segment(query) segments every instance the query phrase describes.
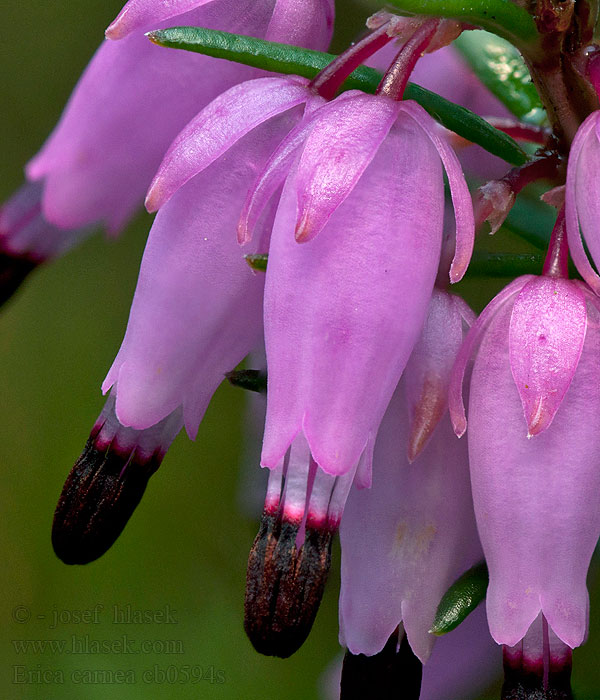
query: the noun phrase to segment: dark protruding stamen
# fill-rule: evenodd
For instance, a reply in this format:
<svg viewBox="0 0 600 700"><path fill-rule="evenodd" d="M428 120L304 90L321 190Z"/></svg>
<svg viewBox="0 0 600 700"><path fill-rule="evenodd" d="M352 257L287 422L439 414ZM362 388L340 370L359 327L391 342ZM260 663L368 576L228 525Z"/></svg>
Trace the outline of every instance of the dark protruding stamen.
<svg viewBox="0 0 600 700"><path fill-rule="evenodd" d="M252 644L259 653L286 658L297 651L306 639L313 625L322 597L330 566L331 557L332 531L323 529L307 529L303 545L297 550L298 524L285 521L281 523L276 515L264 512L260 528L251 550L248 563L245 605L245 630Z"/></svg>
<svg viewBox="0 0 600 700"><path fill-rule="evenodd" d="M3 305L15 292L32 270L36 268L39 263L29 257L23 256L14 256L4 252L0 252L0 305Z"/></svg>
<svg viewBox="0 0 600 700"><path fill-rule="evenodd" d="M502 691L501 700L573 700L570 682L571 674L571 661L570 656L557 661L550 658L549 667L545 672L543 660L536 664L528 664L518 655L512 655L505 650L504 657L504 680Z"/></svg>
<svg viewBox="0 0 600 700"><path fill-rule="evenodd" d="M259 530L251 548L248 560L245 599L245 614L244 625L246 633L256 649L262 653L263 641L263 620L270 618L271 599L274 594L273 588L275 579L271 571L273 560L273 553L278 544L276 532L278 525L276 515L265 512L262 517Z"/></svg>
<svg viewBox="0 0 600 700"><path fill-rule="evenodd" d="M399 631L397 629L380 652L370 657L362 654L354 655L348 651L345 655L342 672L340 700L362 700L366 698L377 698L377 700L419 700L422 676L422 664L413 653L404 634L399 646Z"/></svg>
<svg viewBox="0 0 600 700"><path fill-rule="evenodd" d="M143 496L150 476L157 470L162 460L162 454L155 454L149 459L140 459L135 452L122 451L113 444L100 450L92 433L82 454L75 464L64 486L55 512L52 533L52 542L56 554L66 564L86 564L103 555L117 539Z"/></svg>
<svg viewBox="0 0 600 700"><path fill-rule="evenodd" d="M304 542L298 553L293 566L281 579L276 610L279 618L286 628L285 632L280 638L281 651L276 655L286 657L299 649L310 633L321 602L330 568L333 533L325 529L307 529Z"/></svg>

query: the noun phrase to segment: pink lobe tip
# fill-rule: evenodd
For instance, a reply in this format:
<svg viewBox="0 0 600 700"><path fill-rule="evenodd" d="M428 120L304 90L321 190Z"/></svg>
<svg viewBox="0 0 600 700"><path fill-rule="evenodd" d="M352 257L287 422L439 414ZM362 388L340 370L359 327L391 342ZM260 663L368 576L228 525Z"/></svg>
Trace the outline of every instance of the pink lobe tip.
<svg viewBox="0 0 600 700"><path fill-rule="evenodd" d="M536 402L527 420L528 432L527 436L529 439L541 433L549 427L555 415L555 411L552 411L542 396Z"/></svg>
<svg viewBox="0 0 600 700"><path fill-rule="evenodd" d="M237 240L240 245L244 245L250 242L252 238L251 232L249 231L248 227L244 221L240 221L237 228Z"/></svg>
<svg viewBox="0 0 600 700"><path fill-rule="evenodd" d="M156 212L164 203L164 194L156 181L151 184L144 202L146 210L150 213Z"/></svg>
<svg viewBox="0 0 600 700"><path fill-rule="evenodd" d="M307 242L313 239L318 234L320 229L314 227L314 222L306 211L304 211L297 225L295 231L295 238L296 242L301 243Z"/></svg>
<svg viewBox="0 0 600 700"><path fill-rule="evenodd" d="M419 456L446 410L446 398L439 384L430 379L425 384L422 395L415 409L407 451L408 460L411 464Z"/></svg>
<svg viewBox="0 0 600 700"><path fill-rule="evenodd" d="M451 264L449 274L450 283L454 284L462 280L469 266L472 252L471 247L467 250L462 250L456 252Z"/></svg>
<svg viewBox="0 0 600 700"><path fill-rule="evenodd" d="M123 38L129 33L125 25L124 27L120 17L118 17L105 31L105 36L107 39L115 41Z"/></svg>
<svg viewBox="0 0 600 700"><path fill-rule="evenodd" d="M452 418L452 423L454 431L457 437L460 438L465 434L467 427L467 423L466 419L461 417L457 419Z"/></svg>

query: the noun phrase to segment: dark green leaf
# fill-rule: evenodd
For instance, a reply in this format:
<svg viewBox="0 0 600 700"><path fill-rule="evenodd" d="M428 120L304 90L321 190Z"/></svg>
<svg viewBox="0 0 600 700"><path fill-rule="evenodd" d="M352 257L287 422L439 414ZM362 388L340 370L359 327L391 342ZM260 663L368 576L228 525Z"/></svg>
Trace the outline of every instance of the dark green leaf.
<svg viewBox="0 0 600 700"><path fill-rule="evenodd" d="M458 579L454 583L442 598L438 607L432 627L430 631L437 636L441 636L455 629L479 604L485 597L489 580L488 570L485 562L481 562L470 569Z"/></svg>
<svg viewBox="0 0 600 700"><path fill-rule="evenodd" d="M210 29L191 27L175 27L148 33L150 40L162 46L187 50L234 61L266 70L287 74L295 74L311 79L334 59L333 55ZM528 157L513 139L493 127L480 117L466 109L449 101L434 93L409 82L404 98L414 100L420 104L437 120L446 127L466 139L478 144L491 153L514 165L522 165ZM361 66L344 83L343 90L358 89L373 94L381 79L381 74L370 68Z"/></svg>
<svg viewBox="0 0 600 700"><path fill-rule="evenodd" d="M477 76L500 101L516 116L521 120L540 125L546 121L546 114L524 61L519 53L511 44L492 34L481 31L469 31L462 34L454 43Z"/></svg>

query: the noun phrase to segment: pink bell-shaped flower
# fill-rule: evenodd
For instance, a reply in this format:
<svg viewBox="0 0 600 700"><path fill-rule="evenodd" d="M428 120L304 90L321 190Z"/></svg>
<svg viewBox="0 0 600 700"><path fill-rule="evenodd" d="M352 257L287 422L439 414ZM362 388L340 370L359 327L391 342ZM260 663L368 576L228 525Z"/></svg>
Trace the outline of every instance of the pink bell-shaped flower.
<svg viewBox="0 0 600 700"><path fill-rule="evenodd" d="M473 326L457 359L450 392L450 410L457 435L465 432L466 422L461 396L464 373L472 352L477 348L470 385L468 437L472 487L477 523L490 574L487 608L491 634L498 643L512 647L521 641L541 612L559 641L574 649L586 636L589 603L586 585L586 572L600 532L600 385L597 380L600 345L598 298L581 282L565 279L555 271L550 254L542 277L527 276L516 279L491 302ZM561 234L565 222L560 214L554 234Z"/></svg>
<svg viewBox="0 0 600 700"><path fill-rule="evenodd" d="M286 182L272 234L265 292L265 331L269 377L267 418L262 457L263 466L275 468L300 430L306 436L314 459L327 474L346 474L366 451L364 482L369 482L371 453L379 424L424 323L440 259L444 210L442 162L448 174L457 218L456 252L450 278L459 280L468 264L472 245L473 221L471 201L455 154L433 131L431 118L417 104L350 92L317 110L307 122L311 126L303 149ZM293 232L305 242L298 246Z"/></svg>
<svg viewBox="0 0 600 700"><path fill-rule="evenodd" d="M464 315L474 317L462 301L444 291L435 290L424 329L382 423L375 446L372 485L370 489L353 489L347 503L340 531L342 551L342 577L340 601L340 640L352 654L375 655L381 651L396 627L401 623L413 652L424 664L428 659L436 639L430 632L438 604L453 581L482 557L473 510L469 477L467 446L454 435L447 413L446 395L452 366L463 337ZM411 439L416 433L421 450L417 455ZM411 453L415 461L409 462L407 453Z"/></svg>
<svg viewBox="0 0 600 700"><path fill-rule="evenodd" d="M278 123L270 124L267 133L258 129L178 190L157 215L146 246L124 341L103 385L104 393L113 388L108 402L116 434L135 434L138 441L153 435L165 421L172 425L171 416L178 416L177 428L170 441L184 424L193 439L210 399L227 372L233 368L260 342L262 331L262 305L264 277L250 270L233 235L244 194L244 186L271 151L270 137L281 138L289 126L285 114ZM121 498L125 504L131 472L127 467L130 452L113 450L113 462L122 454L122 469L115 474L102 468L101 451L85 449L65 485L56 514L53 539L58 555L69 563L84 563L104 553L119 534L142 494L129 509L118 502ZM110 482L116 505L108 499L94 500L103 482ZM274 212L264 218L265 236L256 237L259 244L267 239ZM88 490L81 475L95 473L96 490ZM119 526L112 524L114 514L119 515ZM95 428L90 439L94 442Z"/></svg>
<svg viewBox="0 0 600 700"><path fill-rule="evenodd" d="M321 506L320 533L335 531L351 484L370 485L373 449L380 422L425 320L441 254L444 207L442 164L446 167L455 204L457 227L457 248L451 274L454 279L462 276L472 247L473 223L471 201L455 154L435 134L430 117L414 103L402 103L387 96L350 92L309 112L275 152L250 193L238 231L247 242L256 219L282 179L286 178L271 237L265 289L265 335L268 370L267 413L261 465L271 469L274 492L269 488L261 528L250 555L246 596L246 629L255 647L266 654L289 655L304 639L315 615L329 561L323 537L320 548L309 557L288 524L296 520L296 529L310 526L313 482L331 484L330 506L335 503L334 513ZM296 511L281 503L281 473L286 483L296 483L298 473L305 473ZM285 577L311 583L304 588L310 596L277 583ZM293 573L301 561L312 562L311 574L295 579ZM299 471L295 456L301 448L303 472ZM285 614L271 615L281 606ZM302 548L289 550L292 541Z"/></svg>

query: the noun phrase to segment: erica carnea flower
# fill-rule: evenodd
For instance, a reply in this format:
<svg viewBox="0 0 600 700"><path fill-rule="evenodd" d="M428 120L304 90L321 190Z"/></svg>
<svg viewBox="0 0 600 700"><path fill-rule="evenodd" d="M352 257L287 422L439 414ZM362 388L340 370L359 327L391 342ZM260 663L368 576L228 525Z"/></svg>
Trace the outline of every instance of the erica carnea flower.
<svg viewBox="0 0 600 700"><path fill-rule="evenodd" d="M279 537L272 539L267 525L273 514L271 490L267 494L263 523L249 559L246 606L246 629L257 650L284 656L291 652L288 635L294 635L294 651L309 631L300 613L312 624L329 562L330 531L337 529L350 485L370 486L374 445L381 420L424 323L440 260L444 209L442 162L446 168L455 203L457 249L451 273L455 280L461 277L472 247L473 224L471 202L456 156L436 135L425 112L412 103L401 103L388 96L349 92L318 109L298 126L274 155L254 190L290 166L273 227L265 287L265 335L268 369L267 412L261 464L277 474L286 469L284 489L273 480ZM280 544L290 522L302 527L305 501L308 505L307 529L311 523L312 480L329 484L317 519L321 548L309 558L312 568L291 591L277 584L283 571L293 572L309 555L292 530L286 545ZM286 492L299 478L304 473L303 485L291 510L286 507ZM281 608L290 616L269 617L266 611ZM280 547L286 551L285 568L276 562ZM263 188L261 198L273 186Z"/></svg>
<svg viewBox="0 0 600 700"><path fill-rule="evenodd" d="M472 506L466 443L455 438L447 413L446 398L451 369L463 337L463 314L472 320L473 316L460 299L437 289L433 295L426 324L399 386L388 408L377 438L373 460L373 482L370 489L353 489L348 500L340 532L342 551L342 583L340 601L340 641L353 654L372 656L380 652L400 622L414 654L423 662L427 661L436 638L430 632L439 601L452 582L482 557ZM423 450L416 454L415 441ZM407 453L412 453L413 461L409 462Z"/></svg>
<svg viewBox="0 0 600 700"><path fill-rule="evenodd" d="M370 489L353 490L349 497L340 532L342 559L340 606L340 641L347 649L341 680L342 699L356 697L356 687L382 697L400 687L407 697L420 697L421 662L426 679L429 674L428 661L436 638L430 632L439 600L452 581L482 555L473 515L468 468L467 447L455 439L446 411L447 389L453 362L462 342L464 324L473 321L473 314L458 298L436 289L433 295L424 329L384 418L376 441L373 462L373 482Z"/></svg>
<svg viewBox="0 0 600 700"><path fill-rule="evenodd" d="M600 510L597 505L600 494L600 386L597 380L600 345L598 330L598 298L582 283L565 279L564 217L560 214L555 231L555 243L547 259L544 277L527 276L516 279L490 303L472 328L459 356L449 397L456 432L461 435L467 426L460 397L462 380L469 357L477 346L470 386L468 439L473 495L478 528L490 574L486 603L491 634L497 642L511 648L523 641L524 652L535 622L541 616L560 646L574 648L582 643L587 631L589 602L586 586L587 569L600 532Z"/></svg>
<svg viewBox="0 0 600 700"><path fill-rule="evenodd" d="M457 251L451 273L455 280L462 277L472 246L472 209L462 173L453 152L427 128L429 115L412 103L399 103L386 97L347 93L314 114L315 125L284 188L273 230L265 292L265 333L270 381L262 465L274 468L282 459L295 434L303 430L317 463L329 474L345 474L367 452L364 478L368 481L370 456L377 428L422 327L439 264L444 210L442 159L447 170L456 205ZM313 239L298 246L294 234L304 240ZM289 334L290 323L298 334Z"/></svg>
<svg viewBox="0 0 600 700"><path fill-rule="evenodd" d="M169 202L161 208L149 235L124 342L102 387L105 392L114 387L109 402L118 434L135 430L140 440L151 439L164 420L173 425L177 414L180 418L175 435L183 424L193 439L211 397L227 371L236 366L260 341L262 326L262 295L264 280L247 266L233 234L245 192L245 184L252 180L276 144L291 127L289 111L305 97L304 85L292 84L273 116L282 115L262 129L251 130L238 145L242 133L222 146L228 135L221 130L221 121L209 118L225 106L231 90L199 116L174 144L160 172L164 173L180 143L198 130L210 137L196 144L196 154L203 158L202 172L186 178ZM119 450L112 457L123 459L117 486L111 486L115 501L122 497L124 503L108 507L108 502L86 503L94 497L77 474L95 470L96 452L86 450L74 468L61 497L54 524L54 540L58 555L69 563L84 563L102 554L116 538L141 497L143 489L135 502L127 496L131 471L126 468L129 453ZM256 237L258 246L266 246L273 214L264 216L265 235ZM115 477L104 470L96 470L95 483ZM179 177L186 164L178 161L179 166L171 177ZM86 531L86 541L81 545L81 531ZM95 514L95 508L103 509L101 518ZM211 125L216 138L210 138Z"/></svg>
<svg viewBox="0 0 600 700"><path fill-rule="evenodd" d="M244 185L256 171L256 164L265 160L269 152L269 140L260 132L249 136L228 154L182 187L160 211L151 230L142 262L138 283L123 344L103 385L104 392L114 387L109 401L114 407L114 419L126 433L129 429L153 436L158 425L176 413L180 415L179 429L184 423L190 437L194 438L209 401L227 371L236 366L260 341L262 329L262 300L264 280L247 265L233 234L243 198ZM74 547L78 545L81 522L57 513L69 529L61 539L66 543L71 531ZM106 546L82 549L80 556L99 555L112 544L100 527L92 531ZM73 508L86 510L83 504L92 496L83 489L69 500ZM85 451L73 471L80 470L90 455ZM131 474L125 469L118 475L124 484ZM270 124L270 134L277 134L276 127ZM266 219L266 227L272 222L272 215ZM68 481L64 489L74 490ZM64 526L55 520L55 528Z"/></svg>
<svg viewBox="0 0 600 700"><path fill-rule="evenodd" d="M22 192L4 206L0 221L0 248L4 260L0 296L10 296L27 264L34 265L61 254L97 225L104 225L110 234L118 233L140 206L152 178L172 140L193 116L228 87L259 73L245 66L187 52L167 51L150 43L143 32L163 26L166 21L225 30L325 50L332 32L333 8L332 0L211 0L170 3L154 0L130 0L106 32L110 41L104 41L81 77L56 128L38 154L26 165L27 178L40 185L25 187L27 210ZM10 214L17 208L24 214L16 219Z"/></svg>

